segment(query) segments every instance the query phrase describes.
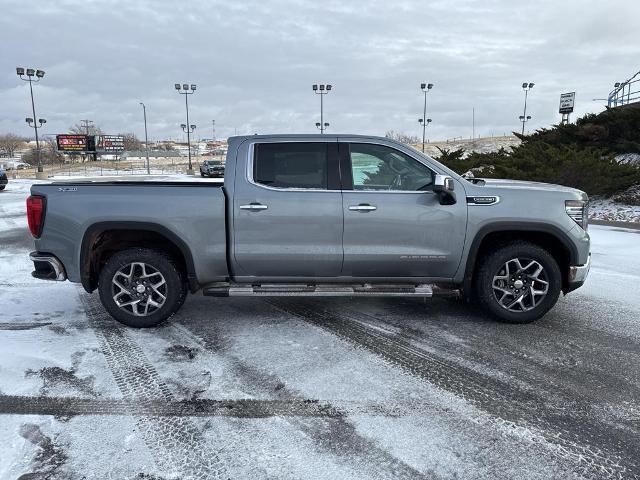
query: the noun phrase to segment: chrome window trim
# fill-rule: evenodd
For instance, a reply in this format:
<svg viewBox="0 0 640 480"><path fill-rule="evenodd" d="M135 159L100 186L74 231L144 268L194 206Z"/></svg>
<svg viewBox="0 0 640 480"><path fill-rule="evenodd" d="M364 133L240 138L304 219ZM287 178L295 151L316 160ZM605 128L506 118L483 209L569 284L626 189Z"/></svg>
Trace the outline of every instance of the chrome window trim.
<svg viewBox="0 0 640 480"><path fill-rule="evenodd" d="M288 188L276 187L271 187L254 181L253 177L254 157L255 147L257 144L278 143L332 143L332 142L349 144L354 143L377 145L393 149L409 157L431 170L434 174L438 174L438 171L411 155L385 143L369 140L353 141L330 136L330 140L323 141L322 139L313 140L305 139L278 139L272 142L266 141L253 141L248 144L248 162L246 163L245 178L249 184L267 190L285 192L305 192L356 193L369 194L373 193L394 194L428 194L435 195L435 192L428 190L423 191L419 190L414 191L398 190L357 190L353 189L349 190L336 190L293 187Z"/></svg>

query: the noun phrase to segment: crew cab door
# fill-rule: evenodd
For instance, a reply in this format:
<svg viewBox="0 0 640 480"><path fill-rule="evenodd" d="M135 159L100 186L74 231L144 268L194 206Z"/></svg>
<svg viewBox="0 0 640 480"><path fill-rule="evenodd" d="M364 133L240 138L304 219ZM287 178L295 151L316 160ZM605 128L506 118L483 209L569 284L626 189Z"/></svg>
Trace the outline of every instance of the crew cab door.
<svg viewBox="0 0 640 480"><path fill-rule="evenodd" d="M233 202L233 255L237 269L234 273L236 277L255 277L281 279L291 276L294 281L306 277L310 278L339 276L342 265L343 255L342 248L343 218L337 152L337 139L333 137L332 141L257 141L249 145L247 152L248 158L238 158L235 179L235 192Z"/></svg>
<svg viewBox="0 0 640 480"><path fill-rule="evenodd" d="M407 153L389 145L370 143L360 143L355 138L353 142L340 141L340 157L343 181L344 237L343 246L344 250L343 275L357 277L453 277L460 261L465 239L467 215L464 191L457 182L458 200L454 205L441 205L438 197L433 191L433 181L437 172Z"/></svg>

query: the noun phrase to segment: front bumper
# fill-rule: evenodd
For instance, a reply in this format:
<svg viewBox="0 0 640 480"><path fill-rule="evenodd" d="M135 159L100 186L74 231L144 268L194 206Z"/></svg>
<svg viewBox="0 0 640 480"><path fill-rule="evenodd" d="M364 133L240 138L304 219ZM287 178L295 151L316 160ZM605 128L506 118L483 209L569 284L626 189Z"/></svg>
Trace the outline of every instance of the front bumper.
<svg viewBox="0 0 640 480"><path fill-rule="evenodd" d="M587 257L587 261L584 265L574 266L570 266L568 273L568 286L565 290L565 294L576 289L583 285L588 275L590 268L591 254Z"/></svg>
<svg viewBox="0 0 640 480"><path fill-rule="evenodd" d="M30 259L34 264L34 270L31 275L36 279L59 281L65 281L67 278L66 272L64 266L60 260L52 254L36 252L31 252L29 255Z"/></svg>

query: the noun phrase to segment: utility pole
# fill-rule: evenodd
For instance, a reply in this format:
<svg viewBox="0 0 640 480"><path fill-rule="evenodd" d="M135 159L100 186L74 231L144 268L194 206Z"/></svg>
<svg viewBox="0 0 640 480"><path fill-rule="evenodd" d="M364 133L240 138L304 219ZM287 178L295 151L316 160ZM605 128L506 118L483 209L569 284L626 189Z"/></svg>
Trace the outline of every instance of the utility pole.
<svg viewBox="0 0 640 480"><path fill-rule="evenodd" d="M214 141L216 140L215 131L215 120L212 120L212 141Z"/></svg>

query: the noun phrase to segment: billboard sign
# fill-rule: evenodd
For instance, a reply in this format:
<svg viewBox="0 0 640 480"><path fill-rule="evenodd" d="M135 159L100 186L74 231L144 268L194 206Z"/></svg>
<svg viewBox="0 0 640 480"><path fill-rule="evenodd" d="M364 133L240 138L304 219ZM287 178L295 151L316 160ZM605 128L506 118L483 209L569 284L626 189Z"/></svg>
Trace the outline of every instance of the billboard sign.
<svg viewBox="0 0 640 480"><path fill-rule="evenodd" d="M560 95L559 113L564 114L572 113L574 108L575 92L568 93L564 93Z"/></svg>
<svg viewBox="0 0 640 480"><path fill-rule="evenodd" d="M124 151L124 136L118 135L97 135L96 138L96 151L101 152L120 152Z"/></svg>
<svg viewBox="0 0 640 480"><path fill-rule="evenodd" d="M57 146L59 152L75 152L79 153L86 152L90 152L95 150L95 144L93 136L74 134L62 134L56 136Z"/></svg>

